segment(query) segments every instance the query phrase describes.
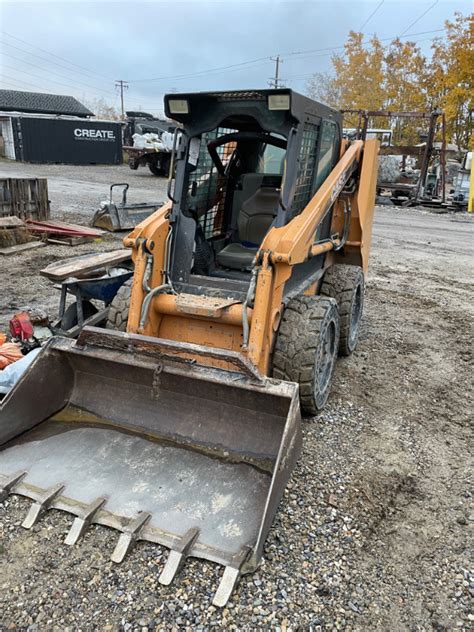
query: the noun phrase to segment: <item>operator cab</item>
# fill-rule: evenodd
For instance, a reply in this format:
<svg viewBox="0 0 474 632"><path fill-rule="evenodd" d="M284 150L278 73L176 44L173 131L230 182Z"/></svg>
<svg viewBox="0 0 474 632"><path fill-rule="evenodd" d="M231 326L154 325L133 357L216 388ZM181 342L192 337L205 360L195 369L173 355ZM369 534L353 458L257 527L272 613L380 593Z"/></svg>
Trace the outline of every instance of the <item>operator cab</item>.
<svg viewBox="0 0 474 632"><path fill-rule="evenodd" d="M187 284L191 277L232 279L248 282L257 252L265 236L271 228L285 225L305 207L338 160L342 128L340 113L286 89L222 93L172 94L165 97L165 114L181 123L175 150L175 181L170 194L173 204L171 223L173 227L173 269L170 274L174 282Z"/></svg>

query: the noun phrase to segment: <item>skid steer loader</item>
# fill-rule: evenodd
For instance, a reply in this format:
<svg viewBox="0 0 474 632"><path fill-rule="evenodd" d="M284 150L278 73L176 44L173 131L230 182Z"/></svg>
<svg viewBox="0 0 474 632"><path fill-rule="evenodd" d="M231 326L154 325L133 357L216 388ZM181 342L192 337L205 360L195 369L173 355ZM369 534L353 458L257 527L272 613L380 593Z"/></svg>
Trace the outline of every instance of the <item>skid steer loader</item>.
<svg viewBox="0 0 474 632"><path fill-rule="evenodd" d="M175 133L168 203L138 225L123 241L133 252L134 276L119 292L110 308L109 329L86 327L77 340L53 337L0 406L0 500L17 493L34 501L22 525L29 529L52 507L75 516L65 543L74 545L92 523L107 526L120 532L111 560L120 563L138 540L157 543L171 550L158 581L169 584L189 555L226 566L213 603L224 606L241 574L254 571L261 560L264 543L301 446L300 410L314 416L327 401L337 353L348 355L356 346L364 295L364 274L367 270L375 196L378 141L343 141L340 113L287 89L213 93L171 94L165 97L165 114L183 125Z"/></svg>

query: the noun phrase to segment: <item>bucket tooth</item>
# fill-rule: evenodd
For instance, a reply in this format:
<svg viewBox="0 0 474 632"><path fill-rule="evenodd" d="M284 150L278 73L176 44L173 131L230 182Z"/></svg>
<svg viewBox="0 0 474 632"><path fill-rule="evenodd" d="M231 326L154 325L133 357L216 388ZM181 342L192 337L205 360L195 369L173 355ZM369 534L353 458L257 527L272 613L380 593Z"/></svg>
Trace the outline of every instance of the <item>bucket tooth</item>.
<svg viewBox="0 0 474 632"><path fill-rule="evenodd" d="M227 603L242 573L242 566L248 558L252 548L248 546L243 546L229 565L225 567L224 573L213 599L212 604L217 607L224 607Z"/></svg>
<svg viewBox="0 0 474 632"><path fill-rule="evenodd" d="M196 527L188 530L169 553L168 559L158 580L161 585L170 585L176 575L179 571L199 535L199 529Z"/></svg>
<svg viewBox="0 0 474 632"><path fill-rule="evenodd" d="M77 543L77 541L81 538L92 523L96 515L103 507L107 500L108 499L100 497L84 508L81 512L74 520L70 530L65 539L65 544L71 546Z"/></svg>
<svg viewBox="0 0 474 632"><path fill-rule="evenodd" d="M120 536L114 551L111 556L111 560L116 563L121 563L127 554L135 545L140 535L141 531L151 518L151 514L147 512L140 512L137 517L130 521L128 525L124 529Z"/></svg>
<svg viewBox="0 0 474 632"><path fill-rule="evenodd" d="M23 478L27 475L27 471L21 471L16 473L11 476L6 478L3 483L0 483L0 502L3 502L7 498L9 494L18 483L22 481Z"/></svg>
<svg viewBox="0 0 474 632"><path fill-rule="evenodd" d="M59 483L58 485L46 490L37 497L22 524L23 528L29 529L33 527L39 520L44 512L47 511L58 495L63 491L65 486Z"/></svg>

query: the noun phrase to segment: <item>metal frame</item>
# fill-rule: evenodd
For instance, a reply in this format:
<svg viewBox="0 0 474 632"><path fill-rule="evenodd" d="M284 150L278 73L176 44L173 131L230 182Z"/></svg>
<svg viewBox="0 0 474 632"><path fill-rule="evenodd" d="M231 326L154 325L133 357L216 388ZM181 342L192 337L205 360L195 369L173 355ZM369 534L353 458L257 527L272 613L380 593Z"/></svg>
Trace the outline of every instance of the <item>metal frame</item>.
<svg viewBox="0 0 474 632"><path fill-rule="evenodd" d="M430 201L421 194L426 179L430 162L434 154L438 153L440 158L441 172L440 185L441 203L445 205L446 199L445 187L446 183L446 123L444 111L436 110L429 112L380 110L364 110L344 109L340 111L345 115L358 114L357 137L365 141L367 131L370 126L370 119L377 117L409 119L429 120L429 125L426 143L424 147L409 145L397 145L380 148L380 155L401 155L405 157L409 155L421 155L420 176L416 185L387 183L380 183L379 187L387 189L407 190L410 194L407 204L416 204ZM442 136L441 149L434 149L434 140L437 124L441 116L441 132Z"/></svg>

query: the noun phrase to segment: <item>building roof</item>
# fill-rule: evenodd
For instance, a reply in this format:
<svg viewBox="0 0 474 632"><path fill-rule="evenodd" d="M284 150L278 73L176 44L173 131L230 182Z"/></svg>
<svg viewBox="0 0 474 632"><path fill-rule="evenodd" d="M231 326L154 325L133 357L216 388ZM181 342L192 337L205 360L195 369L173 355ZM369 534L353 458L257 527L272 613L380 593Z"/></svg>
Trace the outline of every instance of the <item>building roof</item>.
<svg viewBox="0 0 474 632"><path fill-rule="evenodd" d="M0 111L10 111L30 113L36 113L62 115L70 115L82 117L93 116L93 113L76 99L70 96L31 92L10 90L0 90Z"/></svg>

